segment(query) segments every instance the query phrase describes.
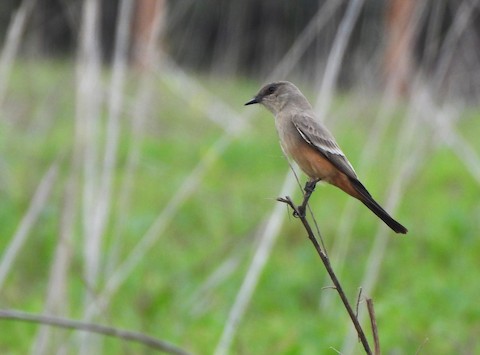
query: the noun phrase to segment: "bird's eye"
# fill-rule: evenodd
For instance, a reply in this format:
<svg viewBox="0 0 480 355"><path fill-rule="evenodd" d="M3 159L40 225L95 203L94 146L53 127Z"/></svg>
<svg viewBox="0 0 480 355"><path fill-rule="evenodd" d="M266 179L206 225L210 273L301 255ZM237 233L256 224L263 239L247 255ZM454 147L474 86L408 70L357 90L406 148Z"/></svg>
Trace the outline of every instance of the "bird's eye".
<svg viewBox="0 0 480 355"><path fill-rule="evenodd" d="M268 87L267 92L269 94L273 94L276 90L276 86L272 85Z"/></svg>

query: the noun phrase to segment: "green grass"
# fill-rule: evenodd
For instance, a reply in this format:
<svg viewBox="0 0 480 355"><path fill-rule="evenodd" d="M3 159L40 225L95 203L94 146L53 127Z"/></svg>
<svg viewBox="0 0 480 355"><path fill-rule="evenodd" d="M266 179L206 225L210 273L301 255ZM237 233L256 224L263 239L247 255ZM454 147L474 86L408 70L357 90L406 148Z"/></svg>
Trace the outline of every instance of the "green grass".
<svg viewBox="0 0 480 355"><path fill-rule="evenodd" d="M145 332L201 354L211 353L219 339L228 313L253 254L259 229L275 202L287 168L279 147L271 115L262 109L241 106L257 91L257 82L201 78L203 84L238 111L254 110L249 133L236 137L207 172L201 184L181 208L160 238L111 301L107 310L97 321L103 324ZM480 190L477 183L449 147L441 146L433 150L408 185L401 205L395 215L411 231L405 238L389 233L389 244L380 272L380 279L373 295L382 347L385 353L413 354L422 344L425 354L472 353L480 351L477 339L480 329L479 291L477 270L480 253ZM63 154L58 181L51 198L20 254L0 295L1 307L42 313L50 269L58 239L66 184L74 141L75 93L73 69L69 63L20 63L13 70L0 124L0 249L5 249L18 225L42 176L52 161ZM222 129L207 119L200 109L209 103L201 100L190 106L159 81L140 142L140 160L134 178L126 217L118 221L119 195L129 151L134 143L130 131L130 109L125 110L115 183L112 214L102 247L104 271L97 292L108 279L108 261L112 248L116 246L116 264L123 260L150 226L192 169L222 134ZM319 311L319 297L332 289L321 290L326 281L325 272L297 220L288 216L234 342L232 353L333 354L331 347L340 349L350 324L337 296L328 311ZM331 108L336 136L355 167L379 103L363 104L358 109L349 107L359 102L345 94ZM355 298L379 221L368 210L360 207L341 280L350 298ZM331 186L317 188L311 201L328 246L334 245L340 216L348 197ZM69 275L65 316L78 318L82 316L84 292L81 215L78 213ZM358 171L368 188L382 203L390 169L397 121L389 126L382 144L387 145L370 171ZM25 354L31 348L37 329L35 325L0 320L0 353ZM460 133L479 151L480 111L470 108L458 125ZM239 266L212 288L198 293L205 281L229 258L237 260ZM144 353L144 348L108 338L103 344L105 354ZM128 102L135 99L136 81L133 74L128 89ZM67 340L72 331L60 331L61 337ZM404 109L399 108L394 117L403 118Z"/></svg>

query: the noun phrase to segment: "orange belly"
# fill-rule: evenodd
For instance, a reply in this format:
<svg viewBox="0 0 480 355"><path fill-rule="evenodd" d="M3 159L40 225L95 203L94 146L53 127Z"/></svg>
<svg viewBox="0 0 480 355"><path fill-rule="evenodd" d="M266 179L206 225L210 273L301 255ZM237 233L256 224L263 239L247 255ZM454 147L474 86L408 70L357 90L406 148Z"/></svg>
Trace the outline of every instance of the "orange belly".
<svg viewBox="0 0 480 355"><path fill-rule="evenodd" d="M321 180L336 186L350 195L358 199L362 198L352 185L349 179L344 173L339 170L326 158L319 152L305 142L301 142L290 146L287 152L297 163L304 172L313 180Z"/></svg>
<svg viewBox="0 0 480 355"><path fill-rule="evenodd" d="M328 161L323 155L305 142L301 142L300 144L296 144L290 147L287 152L297 163L304 172L312 179L320 179L329 182L331 178L338 174L338 171L333 164Z"/></svg>

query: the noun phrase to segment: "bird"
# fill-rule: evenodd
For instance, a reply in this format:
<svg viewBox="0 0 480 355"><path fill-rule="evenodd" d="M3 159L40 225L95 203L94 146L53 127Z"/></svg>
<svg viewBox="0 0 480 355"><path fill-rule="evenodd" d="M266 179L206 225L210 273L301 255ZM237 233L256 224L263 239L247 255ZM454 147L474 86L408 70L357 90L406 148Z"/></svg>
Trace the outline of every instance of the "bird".
<svg viewBox="0 0 480 355"><path fill-rule="evenodd" d="M305 185L305 193L303 202L298 209L303 216L309 198L318 182L323 181L339 188L349 195L359 200L396 233L406 234L408 230L401 224L390 216L374 199L359 179L353 167L337 143L334 137L324 124L318 120L311 105L303 94L293 83L286 81L277 81L263 86L255 96L244 105L260 104L270 111L275 116L275 124L283 151L297 163L302 170L309 178Z"/></svg>

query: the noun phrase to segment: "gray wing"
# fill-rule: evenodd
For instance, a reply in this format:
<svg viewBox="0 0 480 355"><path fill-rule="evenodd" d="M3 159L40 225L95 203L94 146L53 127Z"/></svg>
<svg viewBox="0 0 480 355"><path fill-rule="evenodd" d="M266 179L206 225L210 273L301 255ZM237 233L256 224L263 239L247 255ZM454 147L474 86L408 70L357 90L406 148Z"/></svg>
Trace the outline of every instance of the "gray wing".
<svg viewBox="0 0 480 355"><path fill-rule="evenodd" d="M306 113L293 115L292 122L297 130L305 141L323 155L336 167L345 174L350 177L358 179L356 173L348 160L336 142L333 136L324 125L316 121L313 115Z"/></svg>

